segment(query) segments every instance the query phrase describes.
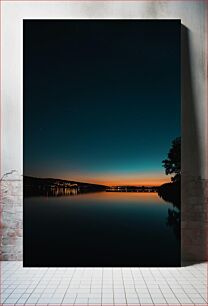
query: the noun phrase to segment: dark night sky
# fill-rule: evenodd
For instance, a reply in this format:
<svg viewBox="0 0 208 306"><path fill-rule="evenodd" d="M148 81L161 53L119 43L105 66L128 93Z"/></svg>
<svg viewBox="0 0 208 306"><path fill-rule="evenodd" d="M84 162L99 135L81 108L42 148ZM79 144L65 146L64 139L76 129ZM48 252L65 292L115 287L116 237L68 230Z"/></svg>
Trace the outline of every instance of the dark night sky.
<svg viewBox="0 0 208 306"><path fill-rule="evenodd" d="M24 174L41 177L53 177L111 184L143 184L160 183L167 179L161 162L166 156L172 140L180 134L180 20L170 20L156 21L126 20L50 20L25 20L24 25Z"/></svg>

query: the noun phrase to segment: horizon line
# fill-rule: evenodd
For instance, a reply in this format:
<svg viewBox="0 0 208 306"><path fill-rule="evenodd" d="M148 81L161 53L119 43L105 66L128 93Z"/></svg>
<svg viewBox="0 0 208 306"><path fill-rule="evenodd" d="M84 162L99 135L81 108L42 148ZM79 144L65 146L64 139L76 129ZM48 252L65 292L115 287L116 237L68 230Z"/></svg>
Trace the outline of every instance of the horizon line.
<svg viewBox="0 0 208 306"><path fill-rule="evenodd" d="M153 183L155 179L151 179L153 182L147 183L148 179L145 179L146 182L140 183L120 183L116 183L116 182L111 184L109 183L100 183L99 181L97 182L93 182L93 179L89 181L85 181L74 179L51 177L47 176L49 177L34 176L23 174L23 178L25 176L40 179L53 179L67 181L71 181L80 183L84 183L98 185L102 185L108 187L124 186L141 187L157 187L162 185L163 184L168 183L170 182L167 177L167 180L163 179L158 179L162 181L160 183L158 182Z"/></svg>

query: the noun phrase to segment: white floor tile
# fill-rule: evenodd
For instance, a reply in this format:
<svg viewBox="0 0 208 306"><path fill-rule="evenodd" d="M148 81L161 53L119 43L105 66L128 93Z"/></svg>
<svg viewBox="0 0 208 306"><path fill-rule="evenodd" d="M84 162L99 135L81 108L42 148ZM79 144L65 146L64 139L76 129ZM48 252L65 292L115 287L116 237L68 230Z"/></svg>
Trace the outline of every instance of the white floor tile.
<svg viewBox="0 0 208 306"><path fill-rule="evenodd" d="M103 298L102 301L102 303L109 303L107 304L112 303L114 302L114 299L112 298Z"/></svg>
<svg viewBox="0 0 208 306"><path fill-rule="evenodd" d="M1 262L1 278L2 282L1 291L2 291L1 300L5 305L23 305L24 303L33 305L54 305L58 306L63 305L87 305L91 303L95 305L101 305L111 306L115 304L116 306L129 305L133 306L140 305L157 305L191 305L206 305L207 293L207 264L200 264L179 268L76 268L23 268L21 262Z"/></svg>
<svg viewBox="0 0 208 306"><path fill-rule="evenodd" d="M88 303L88 298L84 298L80 299L77 299L75 300L75 304L81 304L79 305L86 304Z"/></svg>

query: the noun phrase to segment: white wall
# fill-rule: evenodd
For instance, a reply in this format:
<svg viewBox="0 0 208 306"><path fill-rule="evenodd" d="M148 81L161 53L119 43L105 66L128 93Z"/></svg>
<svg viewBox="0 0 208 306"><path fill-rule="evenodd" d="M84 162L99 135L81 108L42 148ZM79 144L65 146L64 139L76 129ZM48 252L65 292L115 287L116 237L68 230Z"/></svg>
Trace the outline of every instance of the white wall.
<svg viewBox="0 0 208 306"><path fill-rule="evenodd" d="M7 172L12 174L4 176L5 181L11 181L3 184L5 194L3 205L10 215L5 219L3 218L4 228L7 234L12 221L17 219L15 214L8 206L11 201L8 197L11 192L11 182L21 181L21 176L23 172L23 125L22 121L23 115L22 104L22 33L23 19L41 19L45 18L52 19L89 18L162 19L181 19L182 25L182 111L182 190L182 255L185 260L200 259L205 258L204 248L205 234L207 227L207 221L204 217L207 211L207 205L205 205L205 191L207 187L208 172L207 163L207 117L208 113L207 102L207 45L205 29L207 21L206 17L207 13L206 1L141 1L32 1L1 1L2 10L1 15L2 32L1 43L2 68L1 117L1 129L2 133L1 146L1 177ZM3 259L10 259L21 258L12 256L11 252L20 252L20 241L17 246L15 241L20 240L21 234L17 237L14 231L14 238L10 244L14 243L15 251L12 251L12 245L8 250L8 240L2 243L2 249ZM22 204L20 197L21 182L12 196L12 202ZM21 210L18 210L18 227L22 221ZM201 229L195 234L199 227ZM5 220L9 219L10 223Z"/></svg>

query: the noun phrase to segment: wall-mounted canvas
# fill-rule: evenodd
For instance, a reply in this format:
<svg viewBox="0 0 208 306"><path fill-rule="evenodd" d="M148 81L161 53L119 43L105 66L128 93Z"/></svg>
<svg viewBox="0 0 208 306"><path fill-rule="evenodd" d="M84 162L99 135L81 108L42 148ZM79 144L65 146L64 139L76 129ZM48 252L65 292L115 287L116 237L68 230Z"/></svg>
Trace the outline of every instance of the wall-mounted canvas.
<svg viewBox="0 0 208 306"><path fill-rule="evenodd" d="M181 25L180 20L24 20L23 27L24 93L24 248L23 252L24 266L31 267L147 267L180 266L180 221L181 203L180 199L181 165L180 111L181 105L180 78L180 37Z"/></svg>

